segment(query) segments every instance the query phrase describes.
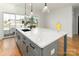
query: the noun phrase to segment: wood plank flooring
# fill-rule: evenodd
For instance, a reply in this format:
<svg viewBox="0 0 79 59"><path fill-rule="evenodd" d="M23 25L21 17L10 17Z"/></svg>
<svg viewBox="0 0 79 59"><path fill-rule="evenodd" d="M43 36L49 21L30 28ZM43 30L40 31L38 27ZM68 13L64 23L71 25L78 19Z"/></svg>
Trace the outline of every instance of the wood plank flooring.
<svg viewBox="0 0 79 59"><path fill-rule="evenodd" d="M20 56L21 54L18 48L17 47L16 43L15 38L8 38L10 39L5 39L0 41L0 56Z"/></svg>
<svg viewBox="0 0 79 59"><path fill-rule="evenodd" d="M21 54L18 48L17 49L16 40L15 42L16 38L7 38L9 39L0 40L0 56L21 56ZM72 38L68 38L67 45L67 55L70 56L79 56L79 36L75 36ZM58 54L59 56L63 56L64 55L64 51L63 47L64 49L64 44L63 37L59 39L58 42L59 47L58 48Z"/></svg>
<svg viewBox="0 0 79 59"><path fill-rule="evenodd" d="M67 43L67 56L79 56L79 36L76 35L76 36L72 38L68 38ZM58 50L58 54L62 56L64 55L64 48L63 50L64 46L64 40L63 39L65 38L60 38L58 42L59 47Z"/></svg>

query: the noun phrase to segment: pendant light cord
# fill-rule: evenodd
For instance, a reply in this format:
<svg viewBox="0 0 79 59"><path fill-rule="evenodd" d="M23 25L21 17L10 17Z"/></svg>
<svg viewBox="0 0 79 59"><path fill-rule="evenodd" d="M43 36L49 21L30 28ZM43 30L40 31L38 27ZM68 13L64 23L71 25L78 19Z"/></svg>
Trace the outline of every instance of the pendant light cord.
<svg viewBox="0 0 79 59"><path fill-rule="evenodd" d="M45 6L47 6L47 3L45 3Z"/></svg>
<svg viewBox="0 0 79 59"><path fill-rule="evenodd" d="M33 12L32 7L32 2L31 5L31 12Z"/></svg>
<svg viewBox="0 0 79 59"><path fill-rule="evenodd" d="M31 14L33 17L33 6L31 2Z"/></svg>
<svg viewBox="0 0 79 59"><path fill-rule="evenodd" d="M26 2L25 4L25 21L26 19Z"/></svg>
<svg viewBox="0 0 79 59"><path fill-rule="evenodd" d="M26 2L25 4L25 16L26 14Z"/></svg>

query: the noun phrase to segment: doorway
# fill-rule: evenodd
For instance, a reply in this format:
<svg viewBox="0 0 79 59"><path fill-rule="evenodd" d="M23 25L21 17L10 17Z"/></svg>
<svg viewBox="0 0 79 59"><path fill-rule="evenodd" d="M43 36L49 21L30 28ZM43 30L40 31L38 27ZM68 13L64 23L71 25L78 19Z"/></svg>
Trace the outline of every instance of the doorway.
<svg viewBox="0 0 79 59"><path fill-rule="evenodd" d="M79 15L78 17L78 36L79 34Z"/></svg>

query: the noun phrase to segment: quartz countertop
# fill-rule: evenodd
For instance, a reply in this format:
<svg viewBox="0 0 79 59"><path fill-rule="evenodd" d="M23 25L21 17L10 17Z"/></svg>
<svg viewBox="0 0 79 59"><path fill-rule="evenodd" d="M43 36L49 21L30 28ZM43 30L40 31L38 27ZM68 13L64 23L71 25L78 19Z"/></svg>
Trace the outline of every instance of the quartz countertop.
<svg viewBox="0 0 79 59"><path fill-rule="evenodd" d="M66 34L68 33L66 33L61 31L59 32L54 30L43 28L34 28L36 29L31 29L33 30L26 32L24 32L20 29L16 29L23 34L23 35L27 37L37 45L41 48L43 48L55 41L58 40L58 39Z"/></svg>

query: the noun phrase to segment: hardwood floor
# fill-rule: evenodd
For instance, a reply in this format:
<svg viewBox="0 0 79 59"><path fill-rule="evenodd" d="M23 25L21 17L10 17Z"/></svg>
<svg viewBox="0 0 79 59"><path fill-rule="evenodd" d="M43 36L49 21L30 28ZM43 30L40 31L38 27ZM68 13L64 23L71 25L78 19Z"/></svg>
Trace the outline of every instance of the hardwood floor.
<svg viewBox="0 0 79 59"><path fill-rule="evenodd" d="M0 56L20 56L21 54L18 48L17 47L16 43L15 38L8 38L10 39L5 39L0 41Z"/></svg>
<svg viewBox="0 0 79 59"><path fill-rule="evenodd" d="M75 35L77 36L75 36L72 38L68 38L67 43L67 56L79 56L79 36ZM64 48L63 50L64 46L64 42L63 38L60 38L58 42L59 47L58 50L58 54L62 56L63 54L64 56Z"/></svg>
<svg viewBox="0 0 79 59"><path fill-rule="evenodd" d="M21 54L18 48L17 49L16 40L15 42L16 38L7 38L9 39L0 40L0 56L21 56ZM72 38L68 38L67 43L67 55L70 56L79 56L79 36L75 36L71 39ZM58 42L59 47L58 48L58 52L59 56L63 56L64 55L64 51L63 47L64 49L64 44L63 37L59 39Z"/></svg>

